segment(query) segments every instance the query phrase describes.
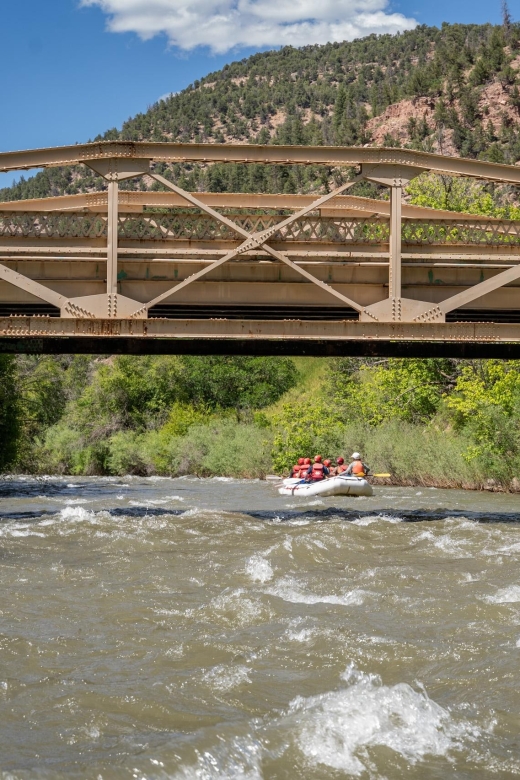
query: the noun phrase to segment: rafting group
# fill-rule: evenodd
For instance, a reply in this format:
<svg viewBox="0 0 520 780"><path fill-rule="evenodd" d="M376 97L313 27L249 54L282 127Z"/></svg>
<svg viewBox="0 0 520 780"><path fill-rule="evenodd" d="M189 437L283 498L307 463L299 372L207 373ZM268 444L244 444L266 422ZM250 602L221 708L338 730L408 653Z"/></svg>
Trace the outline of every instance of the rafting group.
<svg viewBox="0 0 520 780"><path fill-rule="evenodd" d="M351 462L347 466L343 457L337 457L335 466L330 459L323 460L322 455L316 455L312 463L310 458L299 458L297 463L291 468L291 476L283 481L279 491L282 495L292 495L309 496L318 495L329 496L340 495L369 496L373 494L372 487L366 478L370 471L359 452L354 452L351 457Z"/></svg>
<svg viewBox="0 0 520 780"><path fill-rule="evenodd" d="M328 459L323 460L322 455L315 455L313 463L310 458L299 458L298 463L293 466L291 472L291 478L296 478L309 482L317 482L329 477L342 475L364 477L369 474L370 468L362 461L360 452L354 452L351 457L351 463L347 466L343 457L337 457L335 466L332 465L332 461Z"/></svg>

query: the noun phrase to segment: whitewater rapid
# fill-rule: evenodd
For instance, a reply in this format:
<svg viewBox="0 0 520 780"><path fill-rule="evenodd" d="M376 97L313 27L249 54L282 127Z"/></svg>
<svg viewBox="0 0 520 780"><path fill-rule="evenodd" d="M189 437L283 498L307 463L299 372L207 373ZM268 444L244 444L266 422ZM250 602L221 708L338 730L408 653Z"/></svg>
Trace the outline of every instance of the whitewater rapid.
<svg viewBox="0 0 520 780"><path fill-rule="evenodd" d="M0 777L4 780L38 778L259 780L362 778L393 780L403 778L512 778L520 775L520 696L517 683L520 653L520 497L385 486L366 499L335 498L298 502L278 496L275 484L234 480L22 477L0 480Z"/></svg>

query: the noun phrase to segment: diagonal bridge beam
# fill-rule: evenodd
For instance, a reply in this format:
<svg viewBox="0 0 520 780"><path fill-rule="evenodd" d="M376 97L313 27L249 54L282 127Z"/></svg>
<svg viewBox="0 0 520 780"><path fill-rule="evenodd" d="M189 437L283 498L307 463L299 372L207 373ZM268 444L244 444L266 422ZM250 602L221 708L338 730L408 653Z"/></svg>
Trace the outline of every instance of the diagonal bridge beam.
<svg viewBox="0 0 520 780"><path fill-rule="evenodd" d="M0 278L46 302L60 309L64 306L67 301L66 297L45 286L34 280L27 277L0 263Z"/></svg>
<svg viewBox="0 0 520 780"><path fill-rule="evenodd" d="M323 290L341 301L358 312L362 311L363 307L314 276L290 260L285 254L270 247L266 242L269 238L283 228L341 194L364 178L363 174L359 174L356 178L322 197L268 229L257 233L250 233L239 225L213 209L195 197L190 193L180 188L160 175L152 172L150 176L177 194L192 205L200 209L237 233L245 239L241 244L215 262L184 280L147 303L142 309L149 309L240 254L255 248L261 248L277 260L285 264Z"/></svg>
<svg viewBox="0 0 520 780"><path fill-rule="evenodd" d="M464 291L444 300L437 304L438 308L445 314L461 307L483 296L520 278L520 265L516 266L500 273L486 280L475 285Z"/></svg>

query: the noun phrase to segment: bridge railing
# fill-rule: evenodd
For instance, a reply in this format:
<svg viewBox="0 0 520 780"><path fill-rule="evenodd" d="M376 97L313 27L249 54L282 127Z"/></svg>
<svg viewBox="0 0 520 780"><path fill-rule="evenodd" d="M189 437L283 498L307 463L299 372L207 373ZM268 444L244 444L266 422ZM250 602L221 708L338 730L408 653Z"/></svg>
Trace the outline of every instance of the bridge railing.
<svg viewBox="0 0 520 780"><path fill-rule="evenodd" d="M468 219L462 220L427 220L403 219L401 233L403 245L435 245L456 244L476 246L520 246L520 221ZM237 233L228 225L216 222L208 215L180 211L176 213L160 214L119 213L118 218L118 237L127 241L155 240L170 241L181 239L209 240L216 239L237 241ZM108 216L102 213L46 212L5 212L0 212L0 239L18 238L31 239L61 239L68 238L93 239L106 238L108 230ZM273 240L288 242L317 242L371 244L388 243L390 235L390 219L384 216L376 218L343 217L325 217L317 215L297 220L270 234ZM236 224L251 233L275 228L283 217L268 215L253 216L227 213Z"/></svg>

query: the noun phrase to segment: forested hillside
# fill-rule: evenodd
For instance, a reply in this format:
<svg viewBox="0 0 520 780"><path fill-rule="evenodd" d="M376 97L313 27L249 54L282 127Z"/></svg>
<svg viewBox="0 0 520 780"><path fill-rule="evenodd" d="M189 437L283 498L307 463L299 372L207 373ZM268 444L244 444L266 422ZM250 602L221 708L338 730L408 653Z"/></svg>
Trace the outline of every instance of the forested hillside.
<svg viewBox="0 0 520 780"><path fill-rule="evenodd" d="M520 25L512 21L506 11L503 25L442 25L441 29L423 26L399 35L370 36L356 41L268 51L231 64L161 101L139 115L93 139L262 143L401 146L510 163L520 161ZM323 170L268 169L264 166L211 166L189 166L171 171L188 189L216 191L303 191L320 187ZM0 192L0 200L82 192L103 187L103 182L91 172L72 167L44 171Z"/></svg>

